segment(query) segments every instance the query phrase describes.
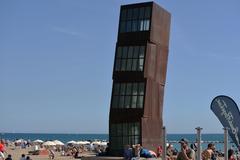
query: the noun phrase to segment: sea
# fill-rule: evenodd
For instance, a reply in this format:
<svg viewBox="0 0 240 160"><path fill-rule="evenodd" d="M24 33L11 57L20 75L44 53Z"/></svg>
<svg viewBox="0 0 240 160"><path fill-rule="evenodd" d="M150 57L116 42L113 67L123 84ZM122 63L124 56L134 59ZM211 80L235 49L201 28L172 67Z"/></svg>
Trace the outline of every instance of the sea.
<svg viewBox="0 0 240 160"><path fill-rule="evenodd" d="M59 140L65 143L72 140L76 141L85 140L97 140L108 141L109 135L107 134L57 134L37 133L0 133L0 138L12 141L19 139L29 140L33 141L37 139L40 139L44 141L51 140ZM208 143L213 142L215 145L217 150L222 151L224 150L223 142L224 140L224 134L201 134L201 139L203 143L201 145L203 149L206 148ZM189 140L190 144L196 142L196 134L167 134L167 142L173 144L173 146L177 149L181 148L178 142L181 138L185 138ZM229 147L235 147L230 138L229 139Z"/></svg>

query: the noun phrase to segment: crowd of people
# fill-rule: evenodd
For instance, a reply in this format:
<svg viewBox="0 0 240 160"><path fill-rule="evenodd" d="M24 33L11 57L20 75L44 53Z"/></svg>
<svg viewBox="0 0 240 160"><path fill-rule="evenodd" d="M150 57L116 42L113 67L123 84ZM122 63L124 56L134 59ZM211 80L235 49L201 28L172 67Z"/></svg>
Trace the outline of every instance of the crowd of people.
<svg viewBox="0 0 240 160"><path fill-rule="evenodd" d="M42 152L44 156L45 155L49 155L49 159L56 159L56 153L58 156L62 156L76 159L80 159L84 153L85 154L90 153L95 155L102 156L106 156L110 153L109 152L108 142L106 146L104 146L99 144L95 144L91 143L88 145L79 145L69 144L58 146L43 146L43 144L35 144L30 141L23 141L20 143L13 142L2 140L0 140L0 160L12 160L12 155L7 153L6 148L6 147L10 147L15 150L16 149L27 149L28 153L27 156L23 153L19 159L22 160L31 160L30 156L33 155L41 155Z"/></svg>
<svg viewBox="0 0 240 160"><path fill-rule="evenodd" d="M12 160L12 155L7 153L6 151L5 144L6 144L4 140L1 139L0 142L0 160ZM20 158L19 156L19 160L33 160L29 157L31 156L27 156L24 154L22 154ZM8 154L6 158L5 157L4 153Z"/></svg>
<svg viewBox="0 0 240 160"><path fill-rule="evenodd" d="M99 145L94 147L90 145L88 148L82 145L78 147L69 145L71 146L63 146L59 148L48 148L49 158L51 159L55 159L55 152L61 152L62 157L63 156L70 156L76 159L81 158L81 153L85 152L86 151L90 151L96 153L96 155L101 156L108 156L109 154L109 148L108 144L107 147L103 147ZM196 153L198 149L195 143L189 145L189 141L187 139L183 138L179 141L180 146L180 150L179 151L171 144L167 144L166 147L166 159L169 160L195 160L198 158L197 157ZM151 158L162 158L163 154L163 150L162 146L157 147L156 151L149 150L138 144L131 146L130 145L126 145L124 149L124 158L127 160L132 160L140 158L138 157ZM224 157L223 153L217 151L214 144L210 142L207 146L207 148L202 151L201 155L201 159L204 160L217 160L219 156L220 157ZM12 160L12 155L7 153L5 148L7 144L4 140L0 140L0 160ZM228 150L228 160L240 160L236 155L235 152L232 147ZM21 160L31 160L30 156L28 155L23 154L18 158Z"/></svg>
<svg viewBox="0 0 240 160"><path fill-rule="evenodd" d="M180 149L179 151L175 148L174 148L172 144L167 144L166 147L166 159L169 160L195 160L198 158L197 157L196 153L198 149L196 145L197 144L190 144L189 146L189 142L187 139L183 138L179 141L180 145ZM131 160L138 159L138 157L151 158L162 158L163 154L163 150L162 146L157 147L156 152L149 150L145 148L139 144L131 146L130 145L126 145L124 151L124 158L127 160ZM201 159L204 160L216 160L220 157L224 158L224 154L216 150L215 146L212 142L207 145L207 148L202 151L201 155ZM237 157L232 147L228 151L228 160L239 160L239 158Z"/></svg>

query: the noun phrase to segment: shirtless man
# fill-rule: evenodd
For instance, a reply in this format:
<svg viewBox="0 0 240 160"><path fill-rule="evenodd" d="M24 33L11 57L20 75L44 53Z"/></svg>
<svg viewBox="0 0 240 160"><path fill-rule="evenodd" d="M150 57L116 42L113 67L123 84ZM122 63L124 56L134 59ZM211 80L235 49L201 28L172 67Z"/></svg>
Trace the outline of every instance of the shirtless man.
<svg viewBox="0 0 240 160"><path fill-rule="evenodd" d="M188 140L184 138L179 141L179 142L181 145L181 150L178 155L177 158L177 160L195 160L195 151L191 149L188 145Z"/></svg>

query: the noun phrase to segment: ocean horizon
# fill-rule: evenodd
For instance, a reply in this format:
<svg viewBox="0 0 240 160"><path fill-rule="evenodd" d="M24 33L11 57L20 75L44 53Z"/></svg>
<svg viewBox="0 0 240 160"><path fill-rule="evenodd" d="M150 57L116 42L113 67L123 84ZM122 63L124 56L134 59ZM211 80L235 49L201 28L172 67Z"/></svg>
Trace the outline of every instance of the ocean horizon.
<svg viewBox="0 0 240 160"><path fill-rule="evenodd" d="M92 140L96 139L101 140L108 140L108 138L109 134L107 133L16 133L0 132L0 138L5 139L7 139L12 141L17 139L34 140L38 139L47 140L52 140L56 139L66 142L69 140ZM190 142L194 142L196 139L196 133L170 133L168 134L167 135L167 140L170 141L177 141L182 138L187 138ZM203 141L223 141L224 135L225 134L219 133L202 133L201 136Z"/></svg>

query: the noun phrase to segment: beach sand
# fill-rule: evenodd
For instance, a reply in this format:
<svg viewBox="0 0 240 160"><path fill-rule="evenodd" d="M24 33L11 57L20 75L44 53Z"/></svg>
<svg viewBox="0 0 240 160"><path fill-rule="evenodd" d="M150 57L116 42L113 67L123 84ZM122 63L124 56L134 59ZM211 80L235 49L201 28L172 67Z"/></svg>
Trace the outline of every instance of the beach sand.
<svg viewBox="0 0 240 160"><path fill-rule="evenodd" d="M22 154L25 154L27 156L31 156L29 157L33 160L49 160L49 156L47 155L28 155L28 152L32 150L32 148L31 147L26 149L22 149L18 147L19 148L11 147L6 147L7 154L11 154L13 159L14 160L19 160ZM80 159L85 160L105 160L103 159L110 160L119 160L124 158L122 157L97 157L95 156L91 153L85 153L81 155L84 157ZM71 156L61 156L59 152L55 152L55 160L70 160L75 159ZM217 160L222 160L225 158L223 157L218 157ZM146 158L139 158L142 160L146 160ZM151 160L155 159L156 158L151 158ZM158 160L161 160L161 158L158 158ZM5 155L7 156L6 153Z"/></svg>
<svg viewBox="0 0 240 160"><path fill-rule="evenodd" d="M6 157L8 153L12 155L12 159L15 160L19 160L22 154L25 154L27 156L31 156L29 157L33 160L48 160L50 159L48 155L28 155L28 152L32 150L32 147L24 149L22 149L19 147L6 147L7 154L5 154ZM83 156L82 160L94 160L98 159L102 160L106 159L107 160L115 160L124 159L121 157L96 157L93 153L87 152L80 155ZM60 152L55 152L55 160L70 160L75 159L71 156L62 156L61 157Z"/></svg>
<svg viewBox="0 0 240 160"><path fill-rule="evenodd" d="M29 157L33 160L42 160L46 159L45 160L49 159L49 156L47 155L28 155L28 152L32 150L31 148L24 149L9 147L7 149L6 147L7 154L11 154L13 159L14 160L19 160L22 154L25 154L27 156L31 156ZM72 157L62 156L61 157L60 153L56 152L56 158L54 159L59 160L64 160L73 159ZM6 153L5 155L7 156Z"/></svg>

